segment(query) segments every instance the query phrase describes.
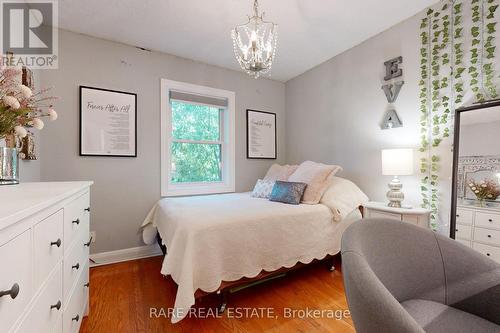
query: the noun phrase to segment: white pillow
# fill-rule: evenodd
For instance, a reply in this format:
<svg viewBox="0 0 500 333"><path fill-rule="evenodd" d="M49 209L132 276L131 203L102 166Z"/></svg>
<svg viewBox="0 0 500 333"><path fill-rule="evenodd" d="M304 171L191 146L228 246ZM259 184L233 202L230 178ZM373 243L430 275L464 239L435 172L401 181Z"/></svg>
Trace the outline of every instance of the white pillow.
<svg viewBox="0 0 500 333"><path fill-rule="evenodd" d="M270 195L275 184L275 181L273 181L263 180L259 179L256 184L251 195L251 197L260 198L264 198L269 199Z"/></svg>
<svg viewBox="0 0 500 333"><path fill-rule="evenodd" d="M333 213L335 221L338 222L345 218L349 214L363 204L364 204L370 200L362 191L359 187L352 182L346 179L338 177L332 177L330 186L326 191L321 199L320 203L329 207Z"/></svg>
<svg viewBox="0 0 500 333"><path fill-rule="evenodd" d="M278 164L273 164L269 169L264 178L264 180L269 181L287 181L290 175L295 172L295 170L299 167L296 165L284 165L282 166Z"/></svg>
<svg viewBox="0 0 500 333"><path fill-rule="evenodd" d="M302 199L302 203L309 204L318 204L325 191L326 191L330 183L331 177L343 169L339 166L333 165L327 165L310 161L306 161L299 165L299 166L295 172L288 178L288 181L306 183L307 185Z"/></svg>

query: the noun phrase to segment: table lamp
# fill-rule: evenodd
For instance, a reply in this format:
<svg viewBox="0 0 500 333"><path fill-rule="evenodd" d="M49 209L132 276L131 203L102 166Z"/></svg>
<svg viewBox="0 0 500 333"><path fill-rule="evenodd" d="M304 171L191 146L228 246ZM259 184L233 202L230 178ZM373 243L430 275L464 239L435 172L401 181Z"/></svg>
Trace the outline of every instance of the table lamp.
<svg viewBox="0 0 500 333"><path fill-rule="evenodd" d="M382 152L382 174L388 176L394 176L393 180L388 185L390 189L387 193L387 197L389 201L388 207L401 208L401 204L404 199L404 194L401 190L403 186L398 176L412 175L414 171L413 156L413 149L384 149Z"/></svg>

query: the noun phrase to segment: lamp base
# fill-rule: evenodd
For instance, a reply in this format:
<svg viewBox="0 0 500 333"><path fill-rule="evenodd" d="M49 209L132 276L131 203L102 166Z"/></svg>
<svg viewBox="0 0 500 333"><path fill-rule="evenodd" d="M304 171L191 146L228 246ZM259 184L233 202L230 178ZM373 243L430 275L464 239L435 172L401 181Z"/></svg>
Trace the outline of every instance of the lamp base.
<svg viewBox="0 0 500 333"><path fill-rule="evenodd" d="M386 195L388 200L389 200L388 206L390 207L397 208L401 208L402 206L402 202L404 199L404 194L401 190L403 186L401 182L397 176L395 176L393 180L388 184L389 190Z"/></svg>

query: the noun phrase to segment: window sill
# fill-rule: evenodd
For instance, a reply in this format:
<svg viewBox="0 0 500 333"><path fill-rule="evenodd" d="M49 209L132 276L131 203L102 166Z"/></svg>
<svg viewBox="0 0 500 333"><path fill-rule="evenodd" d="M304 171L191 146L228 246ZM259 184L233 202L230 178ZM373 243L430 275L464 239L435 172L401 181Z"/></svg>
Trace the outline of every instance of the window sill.
<svg viewBox="0 0 500 333"><path fill-rule="evenodd" d="M190 196L200 195L215 194L231 193L235 192L234 186L223 184L219 185L194 186L185 186L181 185L173 186L169 186L166 191L162 193L162 197Z"/></svg>

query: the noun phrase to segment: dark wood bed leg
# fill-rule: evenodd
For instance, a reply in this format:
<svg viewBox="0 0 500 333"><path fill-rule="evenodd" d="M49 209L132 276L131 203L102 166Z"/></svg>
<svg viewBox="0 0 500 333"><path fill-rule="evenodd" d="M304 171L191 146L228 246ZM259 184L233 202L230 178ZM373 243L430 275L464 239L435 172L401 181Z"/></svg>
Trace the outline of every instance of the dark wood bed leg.
<svg viewBox="0 0 500 333"><path fill-rule="evenodd" d="M161 238L159 233L157 233L157 242L160 247L162 251L163 255L166 255L167 251L167 249L165 245L163 245L162 240L162 238Z"/></svg>
<svg viewBox="0 0 500 333"><path fill-rule="evenodd" d="M225 290L221 290L223 291L218 291L217 293L219 297L219 305L217 309L218 313L220 314L224 313L227 307L228 295L229 291Z"/></svg>

